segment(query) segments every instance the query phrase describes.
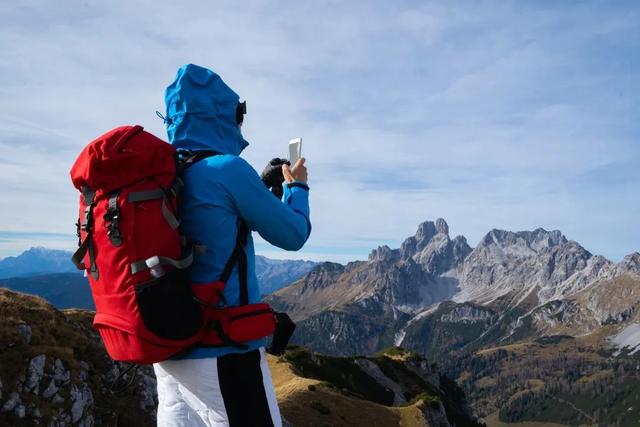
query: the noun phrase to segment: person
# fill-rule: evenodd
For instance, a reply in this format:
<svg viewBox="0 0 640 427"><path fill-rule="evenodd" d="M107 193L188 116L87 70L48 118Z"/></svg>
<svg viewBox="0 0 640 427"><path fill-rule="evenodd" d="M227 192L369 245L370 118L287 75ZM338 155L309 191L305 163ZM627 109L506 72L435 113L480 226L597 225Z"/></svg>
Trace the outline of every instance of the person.
<svg viewBox="0 0 640 427"><path fill-rule="evenodd" d="M264 240L282 249L294 251L303 247L311 232L308 197L307 172L304 158L293 165L278 165L285 180L282 199L275 198L253 168L238 155L249 145L240 132L246 104L239 104L239 97L214 71L191 64L179 68L175 81L165 90L166 115L165 119L169 140L178 149L215 152L220 154L202 159L186 170L183 176L184 185L179 209L182 220L182 231L189 238L199 243L204 250L195 258L191 274L193 283L204 283L218 280L235 246L239 223L244 222L249 230L244 248L247 258L247 282L249 303L260 302L261 296L255 271L255 255L251 231L256 231ZM157 379L158 401L157 422L159 426L281 426L281 419L266 358L264 339L246 343L246 347L196 347L170 360L153 364ZM240 304L239 270L236 266L227 282L223 299L231 306Z"/></svg>

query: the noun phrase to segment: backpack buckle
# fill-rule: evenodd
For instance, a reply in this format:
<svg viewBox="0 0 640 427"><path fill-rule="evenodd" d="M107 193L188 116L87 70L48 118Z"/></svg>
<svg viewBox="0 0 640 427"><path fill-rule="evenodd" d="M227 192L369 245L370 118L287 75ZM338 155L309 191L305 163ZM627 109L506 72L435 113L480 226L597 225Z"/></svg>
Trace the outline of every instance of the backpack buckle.
<svg viewBox="0 0 640 427"><path fill-rule="evenodd" d="M81 226L82 231L89 232L91 228L90 227L90 223L92 219L93 215L92 216L93 210L93 205L86 205L84 210L84 214L83 219Z"/></svg>
<svg viewBox="0 0 640 427"><path fill-rule="evenodd" d="M123 240L119 228L120 212L117 206L118 191L110 196L109 201L108 209L103 218L104 219L105 227L108 229L107 234L111 242L115 246L120 246L123 242Z"/></svg>

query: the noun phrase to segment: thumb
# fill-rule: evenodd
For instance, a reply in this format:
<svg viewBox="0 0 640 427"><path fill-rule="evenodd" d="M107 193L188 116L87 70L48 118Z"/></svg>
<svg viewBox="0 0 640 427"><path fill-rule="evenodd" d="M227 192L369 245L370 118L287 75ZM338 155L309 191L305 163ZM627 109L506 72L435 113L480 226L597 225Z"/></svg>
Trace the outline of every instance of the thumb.
<svg viewBox="0 0 640 427"><path fill-rule="evenodd" d="M282 167L282 171L286 182L290 182L294 181L294 179L290 169L288 165L287 164L283 164Z"/></svg>

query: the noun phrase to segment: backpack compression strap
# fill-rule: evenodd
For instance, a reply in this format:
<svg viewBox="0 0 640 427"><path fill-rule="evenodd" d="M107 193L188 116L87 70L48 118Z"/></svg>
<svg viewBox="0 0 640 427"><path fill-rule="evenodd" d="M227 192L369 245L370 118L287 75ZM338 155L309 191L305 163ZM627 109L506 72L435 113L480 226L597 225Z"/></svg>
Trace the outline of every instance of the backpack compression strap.
<svg viewBox="0 0 640 427"><path fill-rule="evenodd" d="M82 193L85 204L84 215L81 223L78 223L79 227L78 233L80 236L80 229L86 232L87 234L85 238L81 243L79 248L72 256L72 260L78 269L88 271L90 272L94 280L98 280L99 275L96 263L94 243L92 238L93 224L93 211L95 192L87 187L82 187ZM89 255L90 263L88 270L84 263L84 259L88 251Z"/></svg>
<svg viewBox="0 0 640 427"><path fill-rule="evenodd" d="M177 151L177 167L176 167L178 174L182 173L187 169L192 166L196 163L207 158L222 154L215 151L210 150L194 151L181 149Z"/></svg>

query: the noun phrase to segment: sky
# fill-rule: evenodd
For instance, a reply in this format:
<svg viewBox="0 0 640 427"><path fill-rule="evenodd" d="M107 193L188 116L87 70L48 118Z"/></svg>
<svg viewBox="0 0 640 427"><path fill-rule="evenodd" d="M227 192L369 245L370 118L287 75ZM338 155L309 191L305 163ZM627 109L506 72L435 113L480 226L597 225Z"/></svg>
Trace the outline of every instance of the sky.
<svg viewBox="0 0 640 427"><path fill-rule="evenodd" d="M270 158L287 155L287 140L301 135L308 168L313 232L304 249L297 253L284 252L257 238L257 251L270 257L344 262L366 258L370 250L383 243L395 248L424 221L446 218L452 235L464 234L473 247L490 230L558 229L593 253L615 260L640 249L640 2L544 1L414 2L398 1L238 1L21 1L0 2L0 258L17 254L32 246L74 249L78 194L70 182L69 171L79 151L91 140L117 125L136 124L165 139L165 127L154 111L164 111L163 92L183 63L194 63L214 69L248 104L243 134L251 144L242 154L259 172Z"/></svg>

